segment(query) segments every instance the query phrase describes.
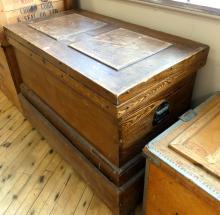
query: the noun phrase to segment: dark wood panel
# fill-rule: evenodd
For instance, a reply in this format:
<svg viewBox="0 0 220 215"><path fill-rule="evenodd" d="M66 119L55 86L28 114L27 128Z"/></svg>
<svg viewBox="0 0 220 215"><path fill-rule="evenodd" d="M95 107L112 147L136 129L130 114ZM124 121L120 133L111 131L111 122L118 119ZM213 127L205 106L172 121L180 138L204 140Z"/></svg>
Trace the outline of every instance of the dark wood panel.
<svg viewBox="0 0 220 215"><path fill-rule="evenodd" d="M77 9L79 5L77 4L79 4L78 0L64 0L64 9L67 10L73 9Z"/></svg>

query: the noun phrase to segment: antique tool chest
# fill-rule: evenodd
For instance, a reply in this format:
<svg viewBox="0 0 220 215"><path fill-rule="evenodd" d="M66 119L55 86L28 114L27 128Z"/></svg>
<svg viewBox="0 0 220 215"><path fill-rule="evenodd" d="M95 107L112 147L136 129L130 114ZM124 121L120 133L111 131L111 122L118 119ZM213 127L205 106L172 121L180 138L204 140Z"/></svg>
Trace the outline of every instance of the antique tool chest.
<svg viewBox="0 0 220 215"><path fill-rule="evenodd" d="M147 157L145 191L145 214L150 215L168 215L172 214L197 215L220 215L220 124L220 93L216 93L216 95L197 108L189 111L181 117L179 121L170 128L147 145L144 150Z"/></svg>
<svg viewBox="0 0 220 215"><path fill-rule="evenodd" d="M206 62L208 51L208 46L181 38L92 13L84 11L70 11L63 14L26 24L22 23L16 25L6 26L5 31L9 43L13 46L21 78L21 92L20 97L25 115L44 135L58 152L72 165L93 188L94 190L116 214L127 214L133 210L142 196L144 172L144 159L141 153L144 144L175 121L183 113L189 108L196 73Z"/></svg>
<svg viewBox="0 0 220 215"><path fill-rule="evenodd" d="M30 0L26 1L22 0L0 0L0 88L9 99L21 110L20 103L17 96L17 91L19 91L19 87L16 85L19 81L15 70L13 74L10 67L14 65L8 65L7 60L9 57L13 62L14 57L10 47L8 46L7 42L4 37L3 29L3 25L16 23L18 22L29 21L36 18L43 17L55 14L64 10L75 8L77 2L73 0Z"/></svg>

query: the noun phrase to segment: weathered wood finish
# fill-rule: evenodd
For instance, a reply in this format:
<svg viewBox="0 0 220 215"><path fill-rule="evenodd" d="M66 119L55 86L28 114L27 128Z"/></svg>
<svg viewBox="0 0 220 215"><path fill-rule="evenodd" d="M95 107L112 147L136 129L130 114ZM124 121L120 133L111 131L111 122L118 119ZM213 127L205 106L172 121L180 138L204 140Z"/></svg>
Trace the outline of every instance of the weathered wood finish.
<svg viewBox="0 0 220 215"><path fill-rule="evenodd" d="M219 100L219 104L208 112L191 126L182 134L177 138L169 144L169 147L187 159L192 161L194 163L200 165L205 171L209 171L210 173L215 175L216 177L220 178L220 119L220 98Z"/></svg>
<svg viewBox="0 0 220 215"><path fill-rule="evenodd" d="M115 214L126 214L134 208L138 201L142 188L142 161L140 154L145 141L151 139L170 125L184 112L189 108L193 87L197 71L205 64L209 48L205 45L201 44L106 17L83 11L68 11L52 19L48 18L34 22L30 25L24 24L13 25L5 28L8 41L14 48L22 80L21 89L21 98L25 113L30 120L45 136L73 167L80 171L84 178L94 187L97 192L115 212ZM88 52L84 54L71 47L74 43L86 41L90 43L92 51L96 50L94 39L105 42L102 52L106 52L113 46L118 50L123 50L122 45L129 44L129 47L139 47L141 42L150 53L144 59L140 57L139 61L130 65L133 49L128 57L128 61L115 63L115 58L112 62L117 66L117 70L103 63L95 56L96 60L90 57ZM64 29L65 35L56 28L55 22ZM150 40L155 42L155 47L146 47ZM133 35L134 45L128 43ZM113 60L105 53L104 58ZM121 43L115 36L121 36ZM128 63L127 67L121 66ZM74 12L78 15L70 15ZM71 26L77 26L73 30ZM81 26L85 26L84 32ZM71 19L77 17L75 21Z"/></svg>
<svg viewBox="0 0 220 215"><path fill-rule="evenodd" d="M146 141L150 140L158 134L168 127L178 119L178 117L190 107L191 96L194 84L196 73L194 73L185 77L171 77L158 84L154 89L150 89L149 92L136 99L137 101L141 101L138 109L136 110L132 109L133 102L126 106L132 110L120 117L121 133L122 138L124 143L121 147L120 154L122 160L126 160L134 155L139 151L146 145ZM156 110L164 101L168 102L170 106L170 112L167 118L157 125L152 124L153 120ZM153 94L154 90L157 91L159 89L157 93ZM172 87L168 86L172 83Z"/></svg>
<svg viewBox="0 0 220 215"><path fill-rule="evenodd" d="M131 111L126 110L126 114L122 115L120 111L121 117L117 120L117 113L114 115L110 115L102 108L97 107L90 99L77 93L78 89L73 90L63 82L60 82L57 76L54 76L54 70L46 69L43 61L38 62L36 57L26 49L22 47L21 51L16 49L16 54L23 81L27 86L31 89L59 115L68 123L73 127L92 144L112 163L117 166L121 166L141 151L145 144L146 138L150 139L177 120L178 116L184 112L189 108L193 86L194 85L195 73L190 73L182 77L176 76L166 79L154 89L150 89L149 96L145 94L140 98L141 102L137 105L136 109L132 109L133 101L130 105L129 102L126 107L130 107ZM159 105L166 100L170 105L170 114L166 121L156 126L152 125L154 114ZM66 104L63 98L69 102ZM33 57L29 58L30 54ZM148 100L145 103L144 99ZM178 99L178 104L175 103ZM29 71L33 71L31 74ZM63 108L65 103L65 109ZM116 110L116 107L112 107ZM98 130L99 132L94 132Z"/></svg>
<svg viewBox="0 0 220 215"><path fill-rule="evenodd" d="M104 175L81 153L44 117L21 95L20 96L21 102L26 116L30 121L41 133L49 142L56 151L67 161L71 164L71 165L81 176L94 190L94 191L108 206L112 210L114 215L126 215L135 210L137 204L141 201L142 195L142 191L144 175L144 168L135 175L126 183L122 186L118 187L108 180L108 178Z"/></svg>
<svg viewBox="0 0 220 215"><path fill-rule="evenodd" d="M153 30L119 21L111 18L87 12L81 11L79 13L94 19L100 20L107 23L109 28L124 28L168 42L173 43L172 47L156 54L119 72L117 72L113 69L102 64L96 64L98 62L74 50L66 45L72 42L72 40L77 39L77 36L68 40L63 42L57 41L35 30L24 24L12 25L7 27L6 31L9 38L13 38L18 41L26 47L30 49L35 53L46 59L60 69L67 75L83 83L88 88L112 102L113 104L118 105L125 103L125 102L148 89L157 79L158 81L167 77L174 72L192 71L192 68L195 72L205 64L208 52L208 47L204 45ZM87 32L87 34L96 35L103 31L107 28L105 27L95 31ZM44 50L45 46L47 48L50 43L50 49ZM78 37L85 36L83 34ZM63 49L63 53L59 51ZM93 68L92 72L90 68Z"/></svg>
<svg viewBox="0 0 220 215"><path fill-rule="evenodd" d="M96 36L88 38L87 40L77 41L69 45L73 48L85 54L118 71L134 64L171 46L172 44L141 34L135 32L124 28L119 28Z"/></svg>
<svg viewBox="0 0 220 215"><path fill-rule="evenodd" d="M48 106L35 94L23 84L21 86L21 92L24 97L53 125L80 151L102 172L106 175L110 181L113 181L116 185L120 186L126 183L135 173L144 168L145 165L144 158L141 153L136 156L123 166L119 168L111 163L99 152L84 138L74 129L69 125L60 117Z"/></svg>
<svg viewBox="0 0 220 215"><path fill-rule="evenodd" d="M220 130L219 125L220 101L220 93L217 94L197 108L188 112L180 118L181 120L146 146L144 150L147 156L146 178L145 195L145 214L150 215L159 215L163 211L164 215L172 214L201 215L216 215L220 213L220 187L218 167L219 165L219 143L218 138Z"/></svg>
<svg viewBox="0 0 220 215"><path fill-rule="evenodd" d="M60 41L68 39L70 37L90 31L92 31L105 26L106 24L107 23L86 17L75 13L71 13L64 16L59 16L55 17L52 19L39 20L39 22L34 23L30 23L29 26L39 31L56 40Z"/></svg>
<svg viewBox="0 0 220 215"><path fill-rule="evenodd" d="M18 38L11 30L7 30L9 42L16 48L16 54L24 83L31 89L47 104L70 125L72 126L97 148L110 162L119 167L123 165L140 151L144 144L142 140L148 136L149 139L155 135L176 120L179 115L188 109L192 92L195 75L197 71L206 61L208 50L206 46L151 30L124 23L94 14L83 12L79 13L97 19L106 24L103 28L100 26L98 30L91 30L86 33L95 36L122 26L146 35L152 36L174 45L162 51L120 71L116 71L99 63L98 62L66 46L74 41L80 40L87 36L81 32L81 38L72 32L73 36L66 37L64 42L55 40L25 25L17 25L8 28L14 28L13 31L20 33ZM157 126L152 126L154 114L159 105L166 100L170 103L170 115L166 121ZM57 30L52 24L41 29L44 33L53 35ZM83 24L85 22L88 29L98 22L82 19ZM140 81L140 73L145 80L135 86L131 87L135 82ZM62 48L64 54L58 58L60 52L55 49ZM41 21L31 26L39 29ZM127 81L133 74L132 70L137 71L131 81ZM69 26L69 21L62 18L58 20L68 24ZM41 52L50 44L50 51ZM65 105L67 109L63 109L64 102L63 98L69 102ZM113 85L119 87L119 91L115 89L110 89ZM82 78L78 79L81 72L86 72ZM169 68L159 72L161 66ZM49 18L42 23L51 23ZM113 95L117 102L112 101ZM89 67L95 70L87 71ZM71 12L67 12L68 16L70 17ZM51 22L53 22L61 16L59 16ZM130 89L124 92L124 88ZM79 22L80 15L76 21ZM35 71L30 74L30 70ZM98 78L94 78L95 73ZM26 31L25 35L21 32ZM176 103L177 98L180 102ZM98 134L94 131L100 131ZM67 27L65 31L69 31ZM165 59L158 61L157 59ZM153 68L153 72L149 71ZM147 70L143 75L143 71ZM35 81L39 79L39 83ZM88 113L88 106L90 110ZM85 77L86 74L89 78Z"/></svg>

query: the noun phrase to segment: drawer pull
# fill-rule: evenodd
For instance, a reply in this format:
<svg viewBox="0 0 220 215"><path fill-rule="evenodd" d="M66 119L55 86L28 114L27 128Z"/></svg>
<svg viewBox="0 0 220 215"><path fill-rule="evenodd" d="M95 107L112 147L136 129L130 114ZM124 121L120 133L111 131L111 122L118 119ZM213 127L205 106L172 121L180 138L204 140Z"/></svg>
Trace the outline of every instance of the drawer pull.
<svg viewBox="0 0 220 215"><path fill-rule="evenodd" d="M168 102L166 101L164 101L156 110L156 111L154 115L153 124L154 126L159 124L166 119L167 119L168 116L170 112L170 106Z"/></svg>

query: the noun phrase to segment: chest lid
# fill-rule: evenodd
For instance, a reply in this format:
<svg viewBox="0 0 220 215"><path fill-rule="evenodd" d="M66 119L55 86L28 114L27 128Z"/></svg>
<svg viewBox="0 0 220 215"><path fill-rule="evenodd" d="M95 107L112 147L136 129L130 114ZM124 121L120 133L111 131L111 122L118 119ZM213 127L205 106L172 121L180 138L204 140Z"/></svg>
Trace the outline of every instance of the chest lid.
<svg viewBox="0 0 220 215"><path fill-rule="evenodd" d="M219 103L202 116L190 126L180 135L176 139L169 143L169 147L188 160L191 160L193 163L198 165L205 170L220 178L220 100Z"/></svg>
<svg viewBox="0 0 220 215"><path fill-rule="evenodd" d="M77 39L72 43L68 44L69 46L94 59L100 62L109 66L118 71L142 60L172 45L172 44L167 42L132 31L127 29L121 28L116 28L100 34L94 36L90 36L84 37ZM69 15L58 17L52 19L41 21L36 23L30 24L30 26L43 33L59 41L63 40L67 40L71 41L75 35L83 33L103 27L107 25L107 23L103 22L93 19L77 14L69 14Z"/></svg>
<svg viewBox="0 0 220 215"><path fill-rule="evenodd" d="M17 41L45 58L73 78L102 96L114 104L119 105L147 89L154 80L160 80L174 74L180 75L186 71L190 72L194 72L205 64L208 51L208 47L201 44L153 30L124 22L96 14L83 11L77 12L73 11L60 14L54 17L50 17L27 24L21 23L6 27L6 33L9 38ZM160 73L168 73L162 75Z"/></svg>
<svg viewBox="0 0 220 215"><path fill-rule="evenodd" d="M218 93L196 109L190 111L180 118L182 119L164 133L147 145L144 150L148 155L164 162L176 170L176 171L185 176L217 198L220 202L220 125L220 93Z"/></svg>

